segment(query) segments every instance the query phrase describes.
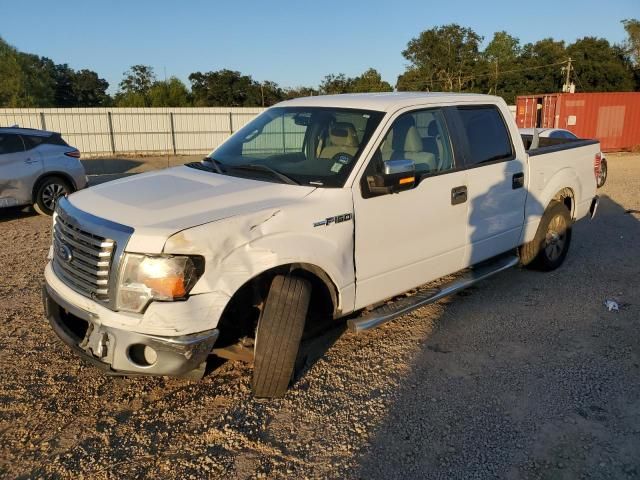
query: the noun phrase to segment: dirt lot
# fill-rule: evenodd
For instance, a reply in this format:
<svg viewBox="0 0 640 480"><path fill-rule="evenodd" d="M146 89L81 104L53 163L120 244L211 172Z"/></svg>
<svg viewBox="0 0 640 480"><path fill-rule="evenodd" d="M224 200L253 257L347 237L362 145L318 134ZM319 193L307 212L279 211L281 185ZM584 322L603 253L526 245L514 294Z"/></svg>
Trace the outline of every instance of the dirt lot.
<svg viewBox="0 0 640 480"><path fill-rule="evenodd" d="M8 478L380 478L555 478L639 478L640 470L640 215L624 211L640 209L640 155L610 156L609 179L597 219L575 225L572 249L563 268L547 275L514 268L448 300L420 310L372 332L356 335L336 331L321 340L328 347L281 401L255 401L250 394L250 367L227 363L199 383L167 378L110 378L85 365L56 339L43 317L39 293L50 236L50 219L10 211L0 218L0 461L0 476ZM607 312L602 301L614 297L620 304L620 312Z"/></svg>

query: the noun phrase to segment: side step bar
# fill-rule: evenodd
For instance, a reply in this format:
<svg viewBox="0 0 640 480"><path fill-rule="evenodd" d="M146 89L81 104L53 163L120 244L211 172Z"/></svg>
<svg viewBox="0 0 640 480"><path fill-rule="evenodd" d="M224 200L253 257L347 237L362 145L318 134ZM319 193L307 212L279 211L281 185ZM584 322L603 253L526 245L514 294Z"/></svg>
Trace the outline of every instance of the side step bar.
<svg viewBox="0 0 640 480"><path fill-rule="evenodd" d="M421 292L417 294L377 308L363 316L347 320L349 330L356 333L374 328L421 307L435 302L447 296L451 295L493 275L515 266L519 263L519 257L512 255L499 257L489 263L483 264L467 272L457 279L436 289Z"/></svg>

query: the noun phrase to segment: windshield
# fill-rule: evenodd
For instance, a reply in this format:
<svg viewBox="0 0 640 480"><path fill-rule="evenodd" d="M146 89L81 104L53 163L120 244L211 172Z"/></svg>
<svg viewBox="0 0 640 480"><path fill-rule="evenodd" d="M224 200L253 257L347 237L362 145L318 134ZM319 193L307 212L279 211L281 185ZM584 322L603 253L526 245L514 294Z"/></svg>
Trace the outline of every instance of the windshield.
<svg viewBox="0 0 640 480"><path fill-rule="evenodd" d="M208 159L215 163L210 170L225 174L278 182L325 187L342 187L367 142L383 116L382 112L314 107L280 107L267 110L234 134L230 139L209 155Z"/></svg>

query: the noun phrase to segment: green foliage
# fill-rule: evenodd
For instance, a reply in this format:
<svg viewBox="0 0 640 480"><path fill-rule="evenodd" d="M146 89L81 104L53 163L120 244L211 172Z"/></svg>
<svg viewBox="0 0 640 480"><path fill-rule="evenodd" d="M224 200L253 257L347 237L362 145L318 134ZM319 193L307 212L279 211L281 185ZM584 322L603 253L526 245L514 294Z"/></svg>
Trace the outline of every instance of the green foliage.
<svg viewBox="0 0 640 480"><path fill-rule="evenodd" d="M165 81L157 81L150 87L148 95L150 102L150 106L155 107L176 107L191 106L190 92L183 82L176 77L172 77Z"/></svg>
<svg viewBox="0 0 640 480"><path fill-rule="evenodd" d="M99 78L95 72L88 70L75 71L66 64L56 64L48 58L20 52L0 38L0 107L65 107L98 106L107 105L111 99L106 93L109 84L103 79Z"/></svg>
<svg viewBox="0 0 640 480"><path fill-rule="evenodd" d="M239 72L225 69L206 73L198 72L193 73L189 76L195 106L234 106L241 107L262 106L266 107L277 103L285 98L285 92L275 82L267 81L261 83L254 81L250 75L243 75Z"/></svg>
<svg viewBox="0 0 640 480"><path fill-rule="evenodd" d="M454 24L439 26L424 31L409 41L402 54L410 63L397 80L396 89L407 91L458 91L496 94L513 104L517 95L559 92L566 78L567 59L572 58L571 81L576 82L577 92L640 90L640 20L627 18L621 22L629 38L621 45L613 45L603 38L584 37L569 45L551 38L521 45L519 39L504 31L495 32L485 48L481 49L482 37L470 28ZM0 107L94 107L112 105L131 107L223 106L267 107L286 99L322 94L393 91L393 87L372 67L359 76L349 77L342 73L325 75L318 88L302 87L284 89L273 81L258 82L249 75L226 69L207 72L195 72L189 75L190 88L175 76L158 82L151 66L135 64L123 74L118 93L112 98L107 92L109 84L95 72L85 69L76 71L65 64L56 64L50 59L19 51L0 38Z"/></svg>
<svg viewBox="0 0 640 480"><path fill-rule="evenodd" d="M401 53L411 64L409 70L413 73L408 77L401 76L398 81L398 89L413 90L421 89L454 91L473 90L475 82L476 65L480 58L480 53L479 49L482 37L469 28L462 27L456 24L450 24L421 32L419 36L409 41L407 48Z"/></svg>
<svg viewBox="0 0 640 480"><path fill-rule="evenodd" d="M575 76L578 89L582 92L613 91L630 91L634 89L635 84L630 60L621 47L611 45L606 39L591 37L586 37L578 40L567 48L567 52L575 63Z"/></svg>
<svg viewBox="0 0 640 480"><path fill-rule="evenodd" d="M320 94L336 94L392 91L393 89L389 83L382 80L381 75L374 68L370 68L358 77L351 78L342 73L336 75L332 74L325 76L319 88Z"/></svg>
<svg viewBox="0 0 640 480"><path fill-rule="evenodd" d="M0 37L0 106L11 107L21 107L21 94L24 88L24 76L18 58L18 52Z"/></svg>
<svg viewBox="0 0 640 480"><path fill-rule="evenodd" d="M624 46L612 45L605 39L590 37L583 38L568 46L563 42L548 38L521 46L519 40L504 31L496 32L483 51L478 50L481 37L472 30L455 25L448 25L427 30L409 42L403 54L411 63L397 81L397 90L444 91L460 91L490 93L500 95L509 103L515 102L516 95L559 92L566 79L568 59L572 59L570 81L576 83L577 90L585 92L602 91L625 91L640 87L640 69L634 69L632 59L637 57L640 46L640 21L627 19L624 23L630 38Z"/></svg>
<svg viewBox="0 0 640 480"><path fill-rule="evenodd" d="M628 37L623 47L631 58L636 68L640 67L640 20L634 19L624 19L622 22Z"/></svg>

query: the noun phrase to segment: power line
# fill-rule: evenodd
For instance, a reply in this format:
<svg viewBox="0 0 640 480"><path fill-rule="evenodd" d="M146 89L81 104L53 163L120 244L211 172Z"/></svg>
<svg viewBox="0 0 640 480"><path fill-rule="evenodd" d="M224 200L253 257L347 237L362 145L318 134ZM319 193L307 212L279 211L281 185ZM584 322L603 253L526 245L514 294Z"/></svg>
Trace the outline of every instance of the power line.
<svg viewBox="0 0 640 480"><path fill-rule="evenodd" d="M500 74L504 74L537 70L557 66L566 64L568 60L548 64L535 66L519 68L507 70L500 70ZM424 83L435 84L443 84L450 83L449 81L440 79L436 80L424 80L426 81L414 80L402 83L405 85L424 85ZM487 73L470 75L456 79L460 84L474 79L494 76L495 72L489 72Z"/></svg>

